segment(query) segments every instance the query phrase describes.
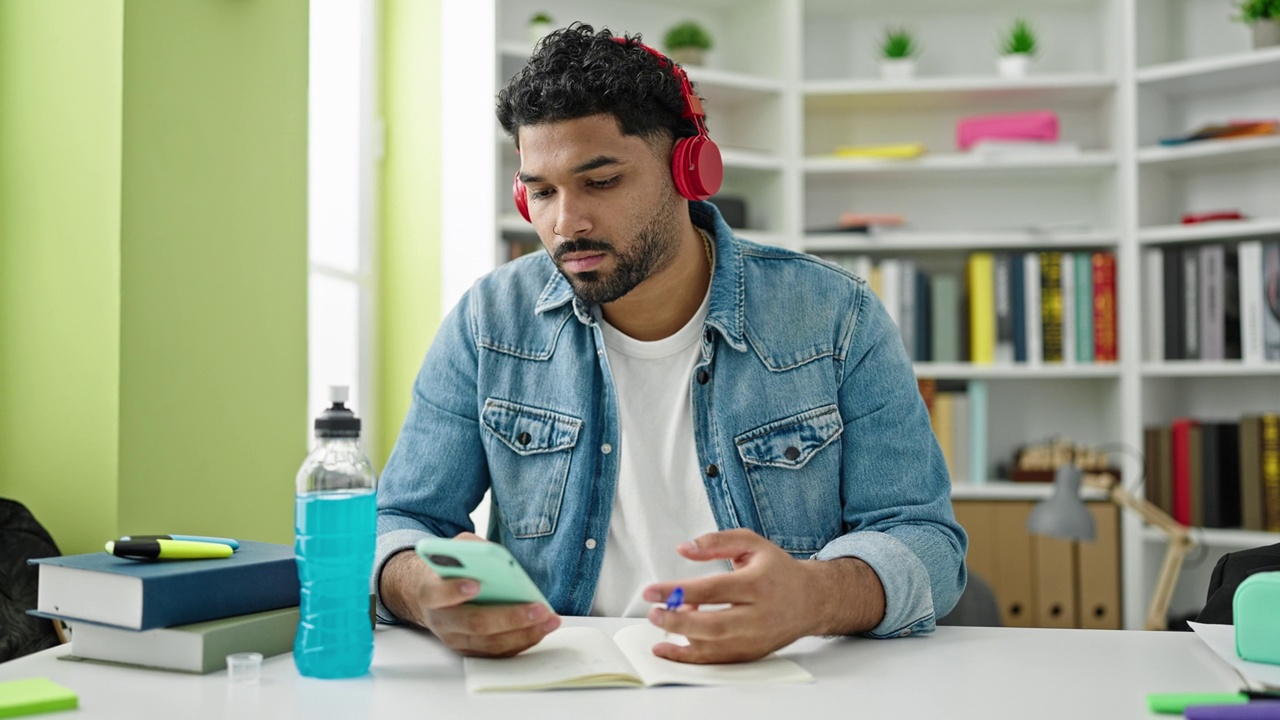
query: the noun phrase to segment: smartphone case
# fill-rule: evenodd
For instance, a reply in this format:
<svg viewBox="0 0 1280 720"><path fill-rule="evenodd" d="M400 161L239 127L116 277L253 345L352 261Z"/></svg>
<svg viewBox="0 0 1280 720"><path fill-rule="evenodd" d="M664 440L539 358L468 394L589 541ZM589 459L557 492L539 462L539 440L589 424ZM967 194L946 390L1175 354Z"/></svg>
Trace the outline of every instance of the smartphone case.
<svg viewBox="0 0 1280 720"><path fill-rule="evenodd" d="M492 542L427 538L416 543L415 551L440 577L476 579L480 585L480 592L471 602L479 604L507 604L537 602L550 606L538 587L505 547ZM456 560L460 565L443 565L435 561L434 556L447 556Z"/></svg>
<svg viewBox="0 0 1280 720"><path fill-rule="evenodd" d="M1243 660L1280 665L1280 571L1257 572L1244 580L1237 589L1233 599L1233 608L1236 646L1237 655Z"/></svg>

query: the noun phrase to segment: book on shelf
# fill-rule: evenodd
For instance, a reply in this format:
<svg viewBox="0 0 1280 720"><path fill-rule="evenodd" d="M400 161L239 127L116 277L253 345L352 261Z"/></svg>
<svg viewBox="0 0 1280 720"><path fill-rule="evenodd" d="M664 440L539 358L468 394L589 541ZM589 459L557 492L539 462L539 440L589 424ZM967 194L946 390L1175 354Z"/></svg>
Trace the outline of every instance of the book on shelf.
<svg viewBox="0 0 1280 720"><path fill-rule="evenodd" d="M1228 420L1220 419L1176 418L1170 425L1144 427L1146 498L1183 525L1211 528L1240 528L1245 530L1280 532L1280 413L1261 413ZM1272 486L1267 486L1269 467L1273 473ZM1268 426L1275 428L1268 446ZM1268 466L1268 451L1273 459Z"/></svg>
<svg viewBox="0 0 1280 720"><path fill-rule="evenodd" d="M1075 275L1075 295L1076 359L1081 363L1093 363L1095 358L1094 325L1094 298L1092 254L1087 252L1072 253Z"/></svg>
<svg viewBox="0 0 1280 720"><path fill-rule="evenodd" d="M1182 338L1181 359L1190 360L1200 359L1199 298L1201 292L1199 271L1200 259L1198 247L1185 247L1180 249L1181 265L1181 300Z"/></svg>
<svg viewBox="0 0 1280 720"><path fill-rule="evenodd" d="M1077 342L1077 326L1076 311L1078 307L1076 284L1076 270L1073 252L1060 252L1061 264L1059 278L1060 278L1061 310L1062 362L1069 365L1077 363L1078 359Z"/></svg>
<svg viewBox="0 0 1280 720"><path fill-rule="evenodd" d="M300 612L296 606L273 610L171 627L139 631L89 623L73 623L71 655L62 655L62 659L91 661L202 674L225 670L225 657L231 653L257 652L266 657L292 652Z"/></svg>
<svg viewBox="0 0 1280 720"><path fill-rule="evenodd" d="M1062 253L1054 251L1039 252L1041 299L1041 318L1043 353L1043 360L1047 363L1061 363L1064 359L1064 340L1062 270Z"/></svg>
<svg viewBox="0 0 1280 720"><path fill-rule="evenodd" d="M1262 246L1262 292L1263 304L1262 313L1264 354L1266 360L1280 360L1280 241L1269 241Z"/></svg>
<svg viewBox="0 0 1280 720"><path fill-rule="evenodd" d="M1115 254L1108 252L1095 252L1091 254L1092 276L1092 300L1094 352L1092 361L1113 363L1118 360L1117 336L1116 267Z"/></svg>
<svg viewBox="0 0 1280 720"><path fill-rule="evenodd" d="M931 278L930 299L931 317L930 321L931 333L931 359L936 362L954 363L960 361L960 326L957 315L960 304L960 279L955 273L937 273Z"/></svg>
<svg viewBox="0 0 1280 720"><path fill-rule="evenodd" d="M1013 359L1015 363L1027 363L1029 359L1027 345L1027 325L1026 264L1022 253L1011 253L1007 258L1009 265L1009 288L1011 308Z"/></svg>
<svg viewBox="0 0 1280 720"><path fill-rule="evenodd" d="M1164 304L1164 255L1159 247L1149 247L1144 249L1142 254L1143 274L1142 283L1143 289L1142 306L1144 310L1143 333L1143 358L1149 361L1157 361L1166 358L1166 351L1164 330L1166 318L1166 312Z"/></svg>
<svg viewBox="0 0 1280 720"><path fill-rule="evenodd" d="M1238 243L1237 252L1238 276L1238 310L1240 318L1241 356L1245 363L1259 363L1267 359L1264 340L1264 314L1266 310L1263 291L1263 276L1265 272L1263 264L1262 242L1258 240L1249 240Z"/></svg>
<svg viewBox="0 0 1280 720"><path fill-rule="evenodd" d="M1200 359L1213 361L1222 360L1226 357L1225 348L1225 280L1224 276L1225 248L1221 243L1214 243L1199 246L1199 276L1198 283L1201 290L1198 297Z"/></svg>
<svg viewBox="0 0 1280 720"><path fill-rule="evenodd" d="M967 259L967 270L969 305L970 349L970 361L975 364L992 364L996 358L996 331L994 273L994 255L988 252L974 252Z"/></svg>
<svg viewBox="0 0 1280 720"><path fill-rule="evenodd" d="M1271 532L1280 532L1280 414L1269 413L1261 415L1261 441L1260 456L1264 529Z"/></svg>
<svg viewBox="0 0 1280 720"><path fill-rule="evenodd" d="M580 627L562 628L546 636L539 644L511 658L463 658L467 690L473 693L583 688L623 687L630 688L663 685L699 685L703 686L813 683L812 675L792 660L774 654L749 663L699 665L675 662L654 656L651 647L664 641L664 631L647 623L626 626L611 636L598 628Z"/></svg>
<svg viewBox="0 0 1280 720"><path fill-rule="evenodd" d="M1184 359L1184 343L1183 338L1185 325L1183 321L1184 307L1182 284L1183 274L1180 254L1177 249L1172 248L1167 251L1160 249L1155 251L1161 253L1163 281L1163 357L1167 360L1177 360ZM1158 317L1152 321L1159 321Z"/></svg>
<svg viewBox="0 0 1280 720"><path fill-rule="evenodd" d="M925 154L927 150L924 144L920 142L908 142L906 143L851 145L840 145L835 148L834 155L839 158L861 160L905 160L917 158Z"/></svg>
<svg viewBox="0 0 1280 720"><path fill-rule="evenodd" d="M1014 320L1014 306L1012 286L1012 259L1010 253L993 253L993 271L995 334L994 361L1001 364L1009 364L1014 362L1016 356L1013 324Z"/></svg>
<svg viewBox="0 0 1280 720"><path fill-rule="evenodd" d="M137 630L172 626L299 605L299 588L293 546L244 541L232 556L218 559L146 562L119 558L104 552L36 559L29 562L39 565L37 607L32 613L70 621L90 622Z"/></svg>
<svg viewBox="0 0 1280 720"><path fill-rule="evenodd" d="M1027 363L1032 364L1041 364L1044 360L1044 351L1041 310L1042 305L1041 292L1041 270L1039 253L1029 252L1022 256L1024 268L1024 285L1025 299L1024 318L1026 325L1026 343Z"/></svg>

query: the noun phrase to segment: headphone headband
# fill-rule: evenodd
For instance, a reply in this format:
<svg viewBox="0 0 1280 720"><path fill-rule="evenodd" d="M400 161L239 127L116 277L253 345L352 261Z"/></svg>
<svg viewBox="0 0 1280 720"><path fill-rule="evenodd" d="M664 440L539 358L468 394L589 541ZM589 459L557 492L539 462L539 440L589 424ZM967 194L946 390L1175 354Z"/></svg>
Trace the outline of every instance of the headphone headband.
<svg viewBox="0 0 1280 720"><path fill-rule="evenodd" d="M676 188L680 195L689 200L705 200L719 191L723 178L723 168L721 154L715 143L710 139L705 122L705 113L700 98L694 93L692 84L684 70L660 52L636 40L631 40L625 37L611 38L626 48L637 46L657 58L661 66L669 69L680 82L684 103L683 117L693 121L697 132L696 136L677 139L673 148L671 164L672 177ZM528 206L527 192L517 171L513 185L513 199L518 210L526 221L531 221Z"/></svg>

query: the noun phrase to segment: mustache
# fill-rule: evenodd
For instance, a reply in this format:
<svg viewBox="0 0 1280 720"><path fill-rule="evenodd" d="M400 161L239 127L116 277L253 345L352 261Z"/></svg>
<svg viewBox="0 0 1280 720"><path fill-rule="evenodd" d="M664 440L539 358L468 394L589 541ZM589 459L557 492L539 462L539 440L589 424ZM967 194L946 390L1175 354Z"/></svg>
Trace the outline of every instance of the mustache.
<svg viewBox="0 0 1280 720"><path fill-rule="evenodd" d="M592 251L613 253L614 249L613 245L606 241L587 238L579 238L574 240L569 240L556 247L553 256L556 261L561 261L566 254L578 252L592 252Z"/></svg>

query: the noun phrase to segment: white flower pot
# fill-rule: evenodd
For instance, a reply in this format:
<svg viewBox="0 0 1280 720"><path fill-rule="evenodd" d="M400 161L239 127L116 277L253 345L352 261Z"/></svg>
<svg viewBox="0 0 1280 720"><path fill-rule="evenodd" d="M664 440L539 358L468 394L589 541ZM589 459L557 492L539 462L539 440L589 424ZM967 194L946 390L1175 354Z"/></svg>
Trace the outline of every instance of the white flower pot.
<svg viewBox="0 0 1280 720"><path fill-rule="evenodd" d="M704 61L705 52L703 49L694 47L684 47L670 50L665 54L681 66L701 66Z"/></svg>
<svg viewBox="0 0 1280 720"><path fill-rule="evenodd" d="M884 58L880 60L880 72L883 79L890 81L904 81L909 80L915 76L915 60L910 58Z"/></svg>
<svg viewBox="0 0 1280 720"><path fill-rule="evenodd" d="M1028 54L1017 54L999 56L997 64L998 73L1001 77L1008 78L1019 78L1024 77L1028 74L1031 58Z"/></svg>
<svg viewBox="0 0 1280 720"><path fill-rule="evenodd" d="M1257 21L1251 24L1252 36L1252 45L1254 49L1260 49L1277 46L1280 46L1280 21L1273 19Z"/></svg>
<svg viewBox="0 0 1280 720"><path fill-rule="evenodd" d="M539 41L554 29L553 24L545 22L533 22L528 25L528 38L531 46L536 46Z"/></svg>

